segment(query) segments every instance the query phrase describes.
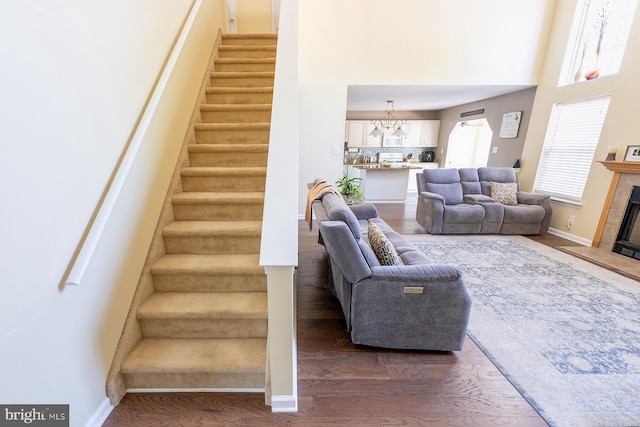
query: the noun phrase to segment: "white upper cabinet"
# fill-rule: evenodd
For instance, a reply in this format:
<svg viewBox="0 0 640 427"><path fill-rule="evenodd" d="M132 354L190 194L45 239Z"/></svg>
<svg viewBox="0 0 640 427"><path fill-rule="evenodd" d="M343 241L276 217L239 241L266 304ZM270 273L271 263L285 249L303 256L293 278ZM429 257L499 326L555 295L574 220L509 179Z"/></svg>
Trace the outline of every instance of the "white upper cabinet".
<svg viewBox="0 0 640 427"><path fill-rule="evenodd" d="M345 134L348 147L377 147L381 146L381 138L368 135L374 128L370 121L364 120L347 120L346 125Z"/></svg>
<svg viewBox="0 0 640 427"><path fill-rule="evenodd" d="M438 144L438 140L440 124L440 120L410 120L407 124L408 137L403 138L402 146L407 147L436 147Z"/></svg>

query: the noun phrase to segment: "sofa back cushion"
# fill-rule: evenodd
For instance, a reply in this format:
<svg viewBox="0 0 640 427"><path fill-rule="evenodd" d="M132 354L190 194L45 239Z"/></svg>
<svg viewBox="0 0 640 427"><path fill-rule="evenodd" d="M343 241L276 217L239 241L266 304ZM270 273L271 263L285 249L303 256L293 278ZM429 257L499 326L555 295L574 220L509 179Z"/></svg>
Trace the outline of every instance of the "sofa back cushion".
<svg viewBox="0 0 640 427"><path fill-rule="evenodd" d="M327 251L332 260L338 267L346 279L351 283L355 283L371 275L371 271L359 244L353 236L347 225L341 221L322 221L319 225L320 234L321 234Z"/></svg>
<svg viewBox="0 0 640 427"><path fill-rule="evenodd" d="M445 204L450 205L459 204L463 202L463 193L460 181L460 176L457 169L449 168L443 169L425 169L423 172L425 184L425 191L438 194L445 199Z"/></svg>
<svg viewBox="0 0 640 427"><path fill-rule="evenodd" d="M325 208L329 221L343 221L348 227L356 240L360 239L362 235L360 225L356 216L346 203L343 198L333 193L325 194L322 200L323 207Z"/></svg>
<svg viewBox="0 0 640 427"><path fill-rule="evenodd" d="M460 168L459 171L460 179L463 192L464 195L471 194L481 194L481 186L479 181L478 170L475 168Z"/></svg>
<svg viewBox="0 0 640 427"><path fill-rule="evenodd" d="M518 190L519 188L517 175L512 167L482 167L478 169L478 175L480 182L482 193L488 196L491 196L491 182L504 183L516 183Z"/></svg>

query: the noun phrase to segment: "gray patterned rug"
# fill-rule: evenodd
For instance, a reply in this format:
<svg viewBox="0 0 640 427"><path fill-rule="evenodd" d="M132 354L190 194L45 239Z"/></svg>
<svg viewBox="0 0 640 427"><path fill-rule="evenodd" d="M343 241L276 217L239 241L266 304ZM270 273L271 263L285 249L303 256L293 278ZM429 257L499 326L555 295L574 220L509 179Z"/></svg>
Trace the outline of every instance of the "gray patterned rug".
<svg viewBox="0 0 640 427"><path fill-rule="evenodd" d="M406 239L416 245L435 262L453 265L461 270L473 304L468 334L500 370L551 426L640 426L640 282L629 279L567 254L520 236L455 236L405 235Z"/></svg>

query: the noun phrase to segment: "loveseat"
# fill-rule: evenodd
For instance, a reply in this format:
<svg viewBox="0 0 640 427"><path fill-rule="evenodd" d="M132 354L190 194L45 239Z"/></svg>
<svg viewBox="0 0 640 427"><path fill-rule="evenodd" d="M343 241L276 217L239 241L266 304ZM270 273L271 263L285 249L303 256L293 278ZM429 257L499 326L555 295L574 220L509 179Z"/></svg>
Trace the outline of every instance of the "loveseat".
<svg viewBox="0 0 640 427"><path fill-rule="evenodd" d="M483 167L479 168L461 168L427 169L417 174L418 198L416 217L417 222L430 234L471 234L475 233L494 234L512 234L533 235L547 232L551 218L552 212L550 197L546 195L519 191L518 176L512 168L504 167Z"/></svg>
<svg viewBox="0 0 640 427"><path fill-rule="evenodd" d="M336 296L341 306L352 342L356 344L388 348L449 351L462 350L470 313L471 301L464 284L460 271L451 266L431 263L426 256L379 218L375 206L368 204L348 206L340 196L333 193L326 193L318 200L313 201L312 208L319 225L319 242L323 244L328 252L331 271L327 286L328 290Z"/></svg>

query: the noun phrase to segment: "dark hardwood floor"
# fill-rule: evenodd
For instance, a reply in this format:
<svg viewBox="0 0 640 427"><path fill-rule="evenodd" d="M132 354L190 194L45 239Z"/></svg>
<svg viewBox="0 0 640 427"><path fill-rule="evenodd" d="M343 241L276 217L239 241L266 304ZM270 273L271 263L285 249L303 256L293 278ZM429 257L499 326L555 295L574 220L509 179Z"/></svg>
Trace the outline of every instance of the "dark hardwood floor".
<svg viewBox="0 0 640 427"><path fill-rule="evenodd" d="M272 414L262 394L220 393L180 393L128 394L109 416L103 426L262 426L285 425L314 426L344 425L359 426L547 426L544 421L471 340L467 339L463 350L459 352L396 351L356 346L350 342L340 308L336 300L324 290L327 274L327 260L324 248L317 243L317 226L309 233L306 222L299 221L299 263L297 280L298 302L298 380L299 412L292 414ZM380 216L399 232L405 234L425 232L415 221L415 201L410 197L406 204L377 204ZM549 235L533 237L539 242L551 246L572 245L568 241Z"/></svg>

